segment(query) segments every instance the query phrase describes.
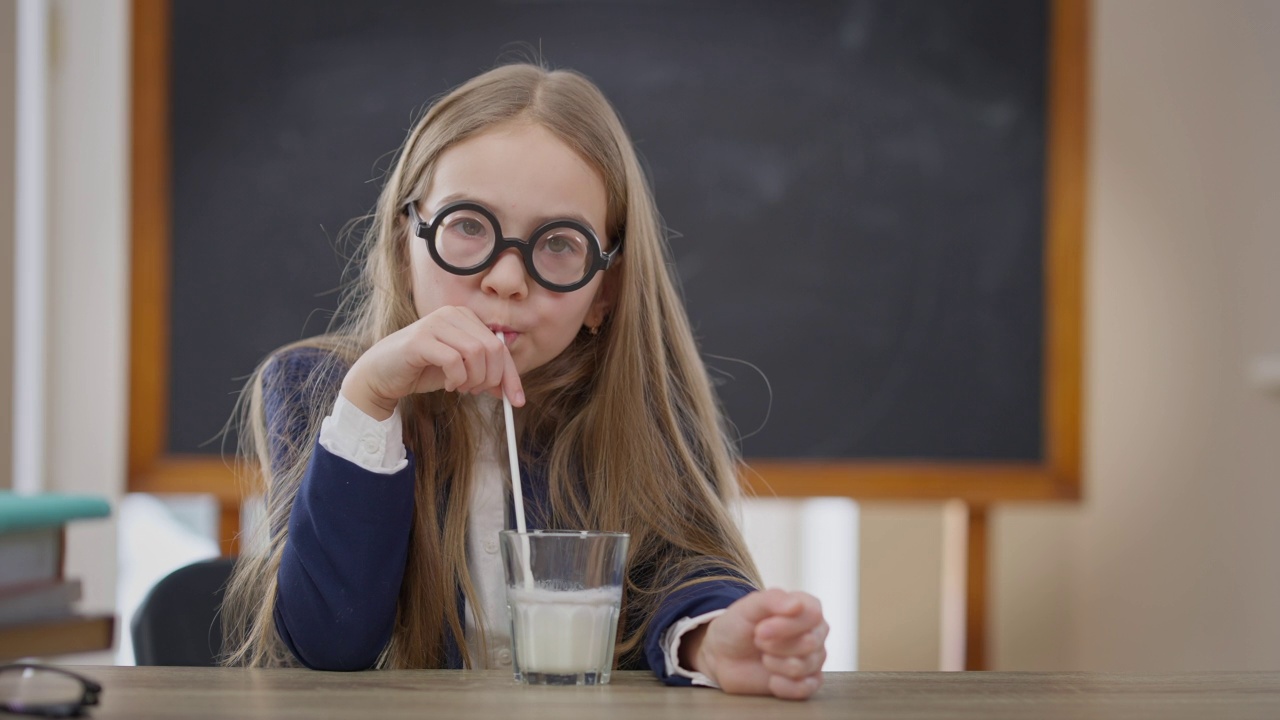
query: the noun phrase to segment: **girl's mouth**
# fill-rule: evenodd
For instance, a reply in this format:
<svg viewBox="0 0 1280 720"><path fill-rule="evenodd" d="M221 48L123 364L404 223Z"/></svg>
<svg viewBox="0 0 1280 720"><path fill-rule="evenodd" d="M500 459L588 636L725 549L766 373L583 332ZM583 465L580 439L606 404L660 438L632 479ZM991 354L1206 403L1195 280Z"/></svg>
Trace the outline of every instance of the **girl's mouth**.
<svg viewBox="0 0 1280 720"><path fill-rule="evenodd" d="M504 326L492 325L490 329L502 337L505 345L509 346L519 337L520 333Z"/></svg>

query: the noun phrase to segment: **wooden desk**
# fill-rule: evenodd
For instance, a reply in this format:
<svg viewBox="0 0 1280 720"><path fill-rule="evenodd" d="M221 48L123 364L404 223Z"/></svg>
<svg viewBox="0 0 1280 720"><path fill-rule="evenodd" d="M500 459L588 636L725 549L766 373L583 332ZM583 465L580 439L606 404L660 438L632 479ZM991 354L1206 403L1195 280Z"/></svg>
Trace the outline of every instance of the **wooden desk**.
<svg viewBox="0 0 1280 720"><path fill-rule="evenodd" d="M726 695L716 690L662 687L649 673L618 673L610 686L585 688L524 687L515 684L507 671L374 671L358 673L325 673L303 670L258 670L183 668L73 667L104 685L102 702L90 715L97 720L323 718L464 718L514 718L518 720L596 718L623 720L670 717L695 719L854 718L861 720L934 720L1147 718L1167 720L1219 718L1273 720L1280 717L1280 672L1142 676L1081 673L831 673L819 695L805 703Z"/></svg>

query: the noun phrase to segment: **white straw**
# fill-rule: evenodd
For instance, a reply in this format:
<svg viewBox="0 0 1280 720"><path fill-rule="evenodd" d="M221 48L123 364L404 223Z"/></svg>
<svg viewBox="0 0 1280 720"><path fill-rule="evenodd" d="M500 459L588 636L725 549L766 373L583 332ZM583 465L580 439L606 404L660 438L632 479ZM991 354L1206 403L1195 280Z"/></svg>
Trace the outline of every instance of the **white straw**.
<svg viewBox="0 0 1280 720"><path fill-rule="evenodd" d="M522 534L527 532L523 503L522 484L517 456L516 441L512 406L504 390L502 394L507 443L517 529ZM505 337L501 331L496 333L505 346Z"/></svg>
<svg viewBox="0 0 1280 720"><path fill-rule="evenodd" d="M517 529L520 534L522 555L522 566L526 587L532 589L534 585L530 562L530 549L527 534L521 479L517 455L515 431L512 405L504 390L502 394L504 414L514 507ZM506 345L505 335L500 330L497 334L501 342Z"/></svg>

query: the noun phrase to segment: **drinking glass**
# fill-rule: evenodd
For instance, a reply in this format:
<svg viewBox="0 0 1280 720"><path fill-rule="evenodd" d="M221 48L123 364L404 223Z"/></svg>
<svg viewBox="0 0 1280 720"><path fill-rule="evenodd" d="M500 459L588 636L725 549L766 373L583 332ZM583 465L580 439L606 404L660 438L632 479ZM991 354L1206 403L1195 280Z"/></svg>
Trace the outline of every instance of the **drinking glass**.
<svg viewBox="0 0 1280 720"><path fill-rule="evenodd" d="M570 685L593 685L609 683L623 587L629 534L585 531L503 531L500 538L506 579L506 592L511 621L515 680L527 684Z"/></svg>

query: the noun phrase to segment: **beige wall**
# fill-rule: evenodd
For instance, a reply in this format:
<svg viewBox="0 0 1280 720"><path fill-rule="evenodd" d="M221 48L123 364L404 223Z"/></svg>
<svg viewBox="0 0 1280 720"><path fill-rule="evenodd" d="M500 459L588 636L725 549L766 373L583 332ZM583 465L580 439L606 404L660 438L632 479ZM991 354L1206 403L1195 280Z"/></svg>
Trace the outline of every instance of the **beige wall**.
<svg viewBox="0 0 1280 720"><path fill-rule="evenodd" d="M1095 10L1088 276L1086 499L1079 505L1008 507L996 513L993 529L993 662L998 669L1073 669L1135 671L1280 668L1280 398L1250 387L1247 370L1255 358L1280 351L1280 2L1257 0L1097 0ZM879 582L914 589L899 574L862 577L863 590ZM864 621L863 668L888 649L868 646ZM864 533L882 511L873 505L863 508ZM897 623L937 623L925 610ZM906 538L880 539L886 553Z"/></svg>
<svg viewBox="0 0 1280 720"><path fill-rule="evenodd" d="M12 487L12 420L13 316L14 286L13 277L15 138L16 107L15 96L15 46L16 2L12 0L0 0L0 489Z"/></svg>
<svg viewBox="0 0 1280 720"><path fill-rule="evenodd" d="M1008 511L1002 525L1002 560L1014 567L1069 553L1070 591L1059 599L1074 628L1063 657L1079 668L1126 670L1280 668L1280 522L1280 402L1249 387L1247 369L1256 355L1280 352L1280 60L1280 5L1270 1L1113 0L1097 7L1091 242L1088 501L1071 520L1040 528L1036 511ZM1023 635L1002 627L996 658L1004 666L1046 661L1032 627ZM1026 588L1012 578L997 587L1003 602L1016 601ZM1050 627L1055 608L1046 604L1037 611L1038 627Z"/></svg>

